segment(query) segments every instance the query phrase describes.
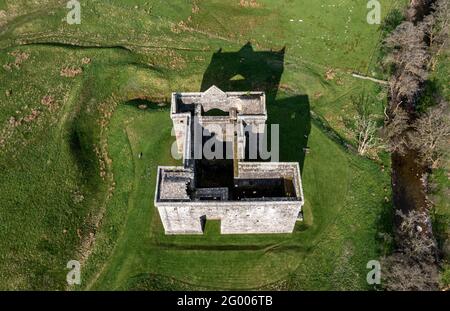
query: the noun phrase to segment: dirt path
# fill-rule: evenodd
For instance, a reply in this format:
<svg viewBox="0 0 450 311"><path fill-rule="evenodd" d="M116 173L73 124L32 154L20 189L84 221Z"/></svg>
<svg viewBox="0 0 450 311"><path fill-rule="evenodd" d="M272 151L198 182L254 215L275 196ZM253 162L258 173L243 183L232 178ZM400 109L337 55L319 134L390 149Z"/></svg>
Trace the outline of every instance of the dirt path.
<svg viewBox="0 0 450 311"><path fill-rule="evenodd" d="M365 76L355 73L352 74L353 77L365 80L369 80L373 82L385 85L387 85L389 84L388 81L381 80L366 76Z"/></svg>

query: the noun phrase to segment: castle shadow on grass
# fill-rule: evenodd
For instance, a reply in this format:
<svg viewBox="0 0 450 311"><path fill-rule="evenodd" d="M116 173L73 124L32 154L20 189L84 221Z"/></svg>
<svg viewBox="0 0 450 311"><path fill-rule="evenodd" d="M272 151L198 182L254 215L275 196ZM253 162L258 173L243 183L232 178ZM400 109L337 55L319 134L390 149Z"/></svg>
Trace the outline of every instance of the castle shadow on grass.
<svg viewBox="0 0 450 311"><path fill-rule="evenodd" d="M255 51L249 41L238 52L223 52L222 49L213 54L211 61L203 76L201 91L205 91L212 86L215 85L224 91L265 91L268 114L268 124L280 124L280 161L286 162L295 161L299 162L301 171L303 170L305 155L305 149L308 145L308 139L311 129L311 120L309 99L307 95L300 95L292 97L277 99L281 78L284 71L284 64L286 49L284 48L278 51Z"/></svg>

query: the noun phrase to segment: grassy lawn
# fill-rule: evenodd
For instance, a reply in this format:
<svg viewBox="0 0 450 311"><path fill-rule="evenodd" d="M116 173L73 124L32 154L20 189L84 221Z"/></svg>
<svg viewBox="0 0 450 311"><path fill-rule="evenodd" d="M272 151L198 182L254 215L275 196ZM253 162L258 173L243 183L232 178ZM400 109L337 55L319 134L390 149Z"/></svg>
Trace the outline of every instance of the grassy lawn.
<svg viewBox="0 0 450 311"><path fill-rule="evenodd" d="M158 164L168 165L173 164L169 156L170 146L173 141L170 119L166 110L145 112L131 106L121 106L114 115L109 136L111 156L115 159L113 169L118 182L117 189L134 186L126 196L119 196L117 211L127 210L123 235L118 240L117 245L98 280L90 289L103 289L134 288L137 279L141 282L144 277L163 276L183 282L180 288L185 285L212 288L259 288L273 283L278 287L305 289L364 288L365 276L365 262L379 255L376 238L377 230L376 216L380 214L383 205L380 200L386 178L379 174L379 168L368 160L363 160L347 154L343 149L328 139L316 126L312 126L310 138L311 154L306 157L303 175L306 195L305 223L299 225L293 235L240 235L224 236L218 234L218 223L211 223L207 227L205 236L165 236L157 212L152 206L154 192L156 168ZM122 157L133 160L133 166L123 164ZM147 136L152 131L161 133L157 136ZM293 118L289 125L295 127L297 122ZM141 160L137 156L141 151L144 155ZM127 126L113 126L117 123Z"/></svg>
<svg viewBox="0 0 450 311"><path fill-rule="evenodd" d="M450 194L450 188L449 169L450 157L448 154L446 160L447 166L433 172L432 179L432 183L435 184L431 198L434 203L433 218L433 229L439 245L443 250L443 256L445 260L442 276L442 283L446 286L450 286L450 203L448 199ZM431 79L433 85L441 91L443 97L449 102L450 100L449 78L450 74L450 51L445 51L441 55Z"/></svg>
<svg viewBox="0 0 450 311"><path fill-rule="evenodd" d="M0 148L0 272L0 289L65 289L66 263L73 258L83 262L83 284L79 289L174 289L227 288L322 289L367 289L365 278L367 261L378 258L387 247L377 234L388 231L389 215L385 197L390 197L388 169L383 173L378 162L357 156L341 144L355 144L355 132L349 124L355 113L350 99L363 93L380 97L380 105L373 108L380 115L382 111L384 90L371 82L354 79L350 73L355 70L372 76L375 63L372 56L379 42L379 29L365 22L367 9L365 1L257 1L260 6L244 8L236 1L164 1L97 1L82 2L82 25L71 26L62 21L67 11L61 1L0 1L0 9L9 13L7 23L0 27L0 138L6 140ZM127 102L140 97L159 104L170 96L171 91L199 91L215 54L221 47L224 53L239 51L249 40L255 52L286 49L275 90L270 89L269 122L281 124L281 160L301 162L306 203L304 220L290 235L218 235L218 223L209 223L205 236L165 236L153 202L157 165L178 164L169 155L173 140L168 108L155 105L143 112ZM268 80L259 63L250 62L247 69L238 64L236 69L254 72L245 88ZM383 14L405 2L383 0ZM301 149L304 144L312 149L306 158ZM73 69L83 69L72 77L64 73ZM330 132L341 138L338 142L330 136Z"/></svg>

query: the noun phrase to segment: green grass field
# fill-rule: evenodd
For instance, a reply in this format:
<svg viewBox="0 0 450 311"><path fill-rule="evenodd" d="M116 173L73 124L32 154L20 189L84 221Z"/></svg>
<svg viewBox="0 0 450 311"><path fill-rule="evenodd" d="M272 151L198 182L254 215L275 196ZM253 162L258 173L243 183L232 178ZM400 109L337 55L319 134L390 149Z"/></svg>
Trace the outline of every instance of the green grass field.
<svg viewBox="0 0 450 311"><path fill-rule="evenodd" d="M381 197L386 179L379 171L379 167L368 161L346 154L344 150L329 140L316 126L311 127L310 146L313 152L305 161L304 180L305 193L309 194L305 208L306 220L292 235L256 235L222 236L218 234L218 225L207 228L206 236L165 236L157 212L151 208L155 183L155 172L158 164L174 164L169 159L170 144L173 140L167 110L143 112L132 106L121 106L114 115L111 125L114 129L109 136L111 156L116 159L121 158L134 159L131 164L113 163L118 189L133 188L127 195L118 195L115 201L120 214L123 209L127 210L127 217L123 220L125 229L97 282L92 284L92 289L119 288L134 288L129 276L140 277L159 275L168 276L191 286L201 286L209 288L257 288L271 285L282 288L355 289L364 288L365 276L365 262L378 256L378 247L376 237L378 225L376 216L382 211ZM127 128L113 127L116 122L120 124L128 124ZM154 130L161 134L155 137L146 135ZM293 112L279 108L280 113L288 114ZM144 157L138 160L138 153L143 151ZM295 128L296 122L290 120L290 125Z"/></svg>
<svg viewBox="0 0 450 311"><path fill-rule="evenodd" d="M7 13L0 21L0 221L0 289L72 289L66 285L66 263L73 258L82 261L82 285L76 289L279 289L368 290L366 263L383 255L391 247L379 234L390 231L389 170L385 155L379 154L374 160L357 156L347 145L355 145L355 134L351 124L355 113L351 98L366 93L378 99L373 111L381 116L386 91L372 82L351 77L353 70L369 75L377 72L376 57L380 39L379 26L366 24L366 1L353 0L293 1L257 0L258 6L241 7L238 0L184 1L110 1L106 4L101 1L82 2L82 25L68 25L64 20L66 14L65 1L42 1L32 4L28 1L0 1L0 9ZM268 106L270 121L281 124L281 160L302 162L305 199L305 221L290 235L219 235L218 223L209 223L205 236L165 236L153 202L157 165L178 164L169 154L173 140L168 108L155 105L166 100L172 91L198 91L204 83L214 52L238 52L249 40L255 52L278 51L286 47L277 90L267 89L271 96ZM265 71L258 62L250 62L247 86L264 87ZM304 158L299 147L304 133L310 133L307 142L312 151ZM406 1L382 1L383 16ZM151 108L144 111L129 102L136 99L149 100Z"/></svg>

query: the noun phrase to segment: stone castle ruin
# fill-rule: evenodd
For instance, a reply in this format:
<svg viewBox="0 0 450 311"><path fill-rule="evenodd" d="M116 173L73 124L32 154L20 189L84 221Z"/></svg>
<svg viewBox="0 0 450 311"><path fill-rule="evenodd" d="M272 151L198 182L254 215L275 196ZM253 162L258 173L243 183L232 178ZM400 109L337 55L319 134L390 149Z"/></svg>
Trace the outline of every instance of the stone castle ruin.
<svg viewBox="0 0 450 311"><path fill-rule="evenodd" d="M250 141L260 141L264 134L264 126L267 119L265 92L223 92L214 85L205 92L193 93L173 93L171 101L171 117L173 121L178 152L183 155L183 166L165 167L158 168L155 204L159 212L166 234L202 234L207 220L220 220L222 234L291 233L297 220L301 219L301 211L304 201L300 171L298 163L264 162L249 157ZM210 138L227 150L228 156L212 158L198 157L196 145L203 147L209 142L203 136L199 141L194 136L197 127L212 133ZM254 130L249 133L243 130L249 126Z"/></svg>

